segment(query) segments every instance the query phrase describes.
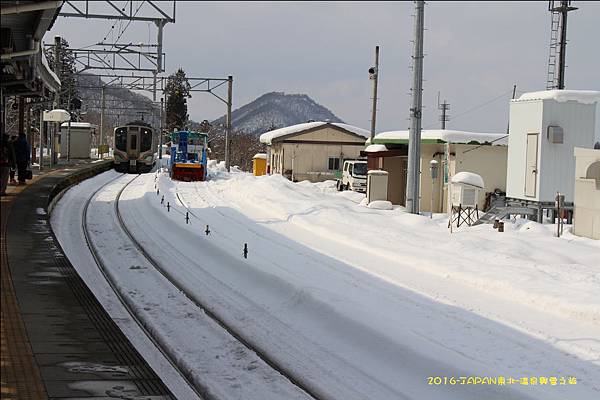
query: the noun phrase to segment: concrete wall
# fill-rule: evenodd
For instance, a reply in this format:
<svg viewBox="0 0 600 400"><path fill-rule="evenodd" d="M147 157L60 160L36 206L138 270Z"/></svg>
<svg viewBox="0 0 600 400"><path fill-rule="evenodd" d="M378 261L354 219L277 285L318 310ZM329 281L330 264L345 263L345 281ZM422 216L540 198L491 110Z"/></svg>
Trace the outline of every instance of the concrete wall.
<svg viewBox="0 0 600 400"><path fill-rule="evenodd" d="M327 127L313 131L291 136L279 141L274 141L271 147L270 156L270 162L272 166L272 173L282 174L296 181L308 180L312 182L318 182L335 178L335 170L328 170L328 163L329 157L335 157L340 158L340 169L344 159L352 159L360 157L360 151L364 149L364 138Z"/></svg>
<svg viewBox="0 0 600 400"><path fill-rule="evenodd" d="M575 173L574 198L574 209L573 232L574 234L600 240L600 150L575 148L574 152L576 160Z"/></svg>
<svg viewBox="0 0 600 400"><path fill-rule="evenodd" d="M507 159L508 150L507 146L496 146L486 145L482 146L463 144L450 144L449 148L451 155L449 161L449 171L450 177L459 172L472 172L482 176L486 188L481 192L478 201L478 206L481 211L485 204L485 192L490 192L497 188L506 192L506 181ZM438 177L432 184L430 164L434 154L444 152L444 144L421 144L422 156L421 162L420 211L431 212L431 194L433 188L433 212L447 212L447 186L443 182L444 171L443 156L439 155L434 158L438 161Z"/></svg>

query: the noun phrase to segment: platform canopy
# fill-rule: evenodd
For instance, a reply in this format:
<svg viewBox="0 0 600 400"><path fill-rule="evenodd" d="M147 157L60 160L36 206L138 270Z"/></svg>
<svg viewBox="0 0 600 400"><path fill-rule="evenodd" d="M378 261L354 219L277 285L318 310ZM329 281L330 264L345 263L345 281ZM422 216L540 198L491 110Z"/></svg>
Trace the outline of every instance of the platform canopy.
<svg viewBox="0 0 600 400"><path fill-rule="evenodd" d="M2 79L1 83L3 95L7 96L48 97L60 89L60 80L49 67L44 55L42 40L45 34L52 26L64 1L52 1L2 0L0 12L1 25L1 63Z"/></svg>

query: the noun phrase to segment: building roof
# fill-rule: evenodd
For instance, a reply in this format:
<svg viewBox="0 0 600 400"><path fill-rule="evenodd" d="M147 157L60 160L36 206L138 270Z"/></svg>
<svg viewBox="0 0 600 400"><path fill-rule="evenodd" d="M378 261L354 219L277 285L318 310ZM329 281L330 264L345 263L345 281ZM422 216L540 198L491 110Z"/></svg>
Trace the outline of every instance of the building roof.
<svg viewBox="0 0 600 400"><path fill-rule="evenodd" d="M448 143L481 144L508 145L508 135L496 133L481 133L451 130L422 130L421 139L421 143ZM409 139L409 130L403 130L401 131L395 131L381 132L374 137L373 144L407 144ZM371 144L370 139L365 143Z"/></svg>
<svg viewBox="0 0 600 400"><path fill-rule="evenodd" d="M89 123L90 122L71 122L71 128L97 128L97 125ZM65 122L61 124L61 127L68 127L69 123L67 122Z"/></svg>
<svg viewBox="0 0 600 400"><path fill-rule="evenodd" d="M370 134L367 130L350 125L341 123L319 122L309 122L294 125L266 132L260 135L260 142L271 145L273 141L281 140L284 136L285 137L322 127L326 125L340 129L352 134L365 138L369 138Z"/></svg>
<svg viewBox="0 0 600 400"><path fill-rule="evenodd" d="M511 101L541 100L554 100L559 102L574 101L584 104L600 103L600 91L588 90L547 90L545 91L530 92L522 94L518 99Z"/></svg>

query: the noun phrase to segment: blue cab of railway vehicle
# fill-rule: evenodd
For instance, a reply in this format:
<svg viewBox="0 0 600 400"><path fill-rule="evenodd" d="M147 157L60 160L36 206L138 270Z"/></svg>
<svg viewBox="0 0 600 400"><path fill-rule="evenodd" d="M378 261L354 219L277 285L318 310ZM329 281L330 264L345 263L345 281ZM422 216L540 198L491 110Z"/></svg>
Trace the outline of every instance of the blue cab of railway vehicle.
<svg viewBox="0 0 600 400"><path fill-rule="evenodd" d="M208 136L206 133L191 131L180 131L171 133L170 137L172 143L170 164L170 175L172 179L184 181L202 181L206 180L207 172L207 158Z"/></svg>

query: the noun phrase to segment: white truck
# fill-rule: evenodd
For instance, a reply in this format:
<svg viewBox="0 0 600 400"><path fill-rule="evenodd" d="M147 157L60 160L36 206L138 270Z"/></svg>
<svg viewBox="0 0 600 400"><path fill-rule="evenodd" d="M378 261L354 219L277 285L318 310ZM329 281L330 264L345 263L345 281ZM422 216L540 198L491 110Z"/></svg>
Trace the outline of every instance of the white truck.
<svg viewBox="0 0 600 400"><path fill-rule="evenodd" d="M366 192L367 184L367 160L344 160L343 169L339 172L339 176L337 178L336 186L338 191L349 190L360 192Z"/></svg>

